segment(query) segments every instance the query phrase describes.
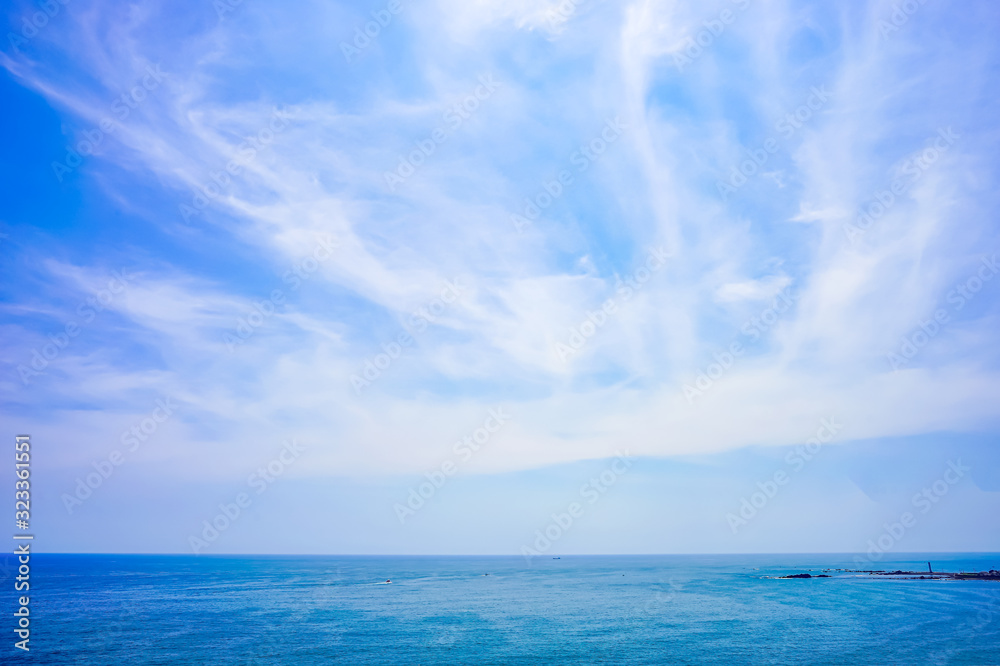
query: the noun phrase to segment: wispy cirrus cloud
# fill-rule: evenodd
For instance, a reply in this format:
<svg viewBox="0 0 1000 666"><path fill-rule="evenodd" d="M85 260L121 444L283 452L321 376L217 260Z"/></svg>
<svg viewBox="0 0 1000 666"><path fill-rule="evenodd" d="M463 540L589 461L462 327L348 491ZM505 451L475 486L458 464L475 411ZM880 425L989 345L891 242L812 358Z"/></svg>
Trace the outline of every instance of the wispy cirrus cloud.
<svg viewBox="0 0 1000 666"><path fill-rule="evenodd" d="M64 411L53 427L82 434L66 447L99 450L105 431L71 404L139 414L148 409L137 394L168 393L182 402L175 440L164 434L163 467L183 476L185 457L201 449L220 473L238 468L247 448L261 453L291 434L315 442L301 475L398 473L433 466L449 440L501 398L519 414L495 454L477 459L477 471L517 470L608 455L625 438L637 455L663 456L795 441L817 419L834 411L848 421L847 439L953 430L994 430L996 423L995 283L909 367L894 373L884 356L944 299L952 285L998 248L994 210L995 151L992 7L978 2L960 13L928 4L887 41L876 23L892 3L716 2L705 5L646 0L620 5L582 1L553 18L559 4L440 1L402 9L358 59L346 62L336 46L366 13L345 6L245 2L219 22L210 5L74 3L29 45L1 57L8 74L58 110L67 146L106 115L111 102L150 66L163 68L163 82L76 172L75 186L95 191L160 240L119 245L112 236L61 262L44 262L45 247L26 247L25 255L51 293L7 289L7 330L21 341L4 352L5 390ZM139 275L124 297L53 364L53 376L23 387L16 366L61 325L59 309L40 312L47 301L70 303L94 289L103 264L131 256ZM696 407L686 401L680 387L733 340L766 300L787 287L796 293L795 305L759 338ZM554 350L587 315L620 292L652 247L665 247L670 259L567 365ZM349 378L410 325L412 315L454 278L468 285L458 302L430 320L400 357L359 397ZM850 243L843 230L880 189L891 185L944 127L961 138L902 191L860 242ZM486 76L495 77L499 88L463 118L399 187L387 189L385 178ZM233 353L223 335L274 288L287 290L288 301ZM575 179L520 235L509 219L565 170ZM722 201L715 185L771 138L776 143L760 173ZM320 233L337 238L337 251L294 290L284 276L310 254ZM830 98L796 125L784 125L820 85ZM682 68L675 59L705 29L713 38ZM596 142L614 117L626 127L615 144ZM199 194L206 201L193 216L183 214Z"/></svg>

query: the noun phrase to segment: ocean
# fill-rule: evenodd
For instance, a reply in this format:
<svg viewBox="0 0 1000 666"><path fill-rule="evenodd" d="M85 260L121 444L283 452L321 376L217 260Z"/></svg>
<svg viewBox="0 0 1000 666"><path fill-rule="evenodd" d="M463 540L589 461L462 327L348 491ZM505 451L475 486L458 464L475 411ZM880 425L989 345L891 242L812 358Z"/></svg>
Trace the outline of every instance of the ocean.
<svg viewBox="0 0 1000 666"><path fill-rule="evenodd" d="M14 649L14 620L8 612L3 663L107 664L538 664L1000 664L1000 581L894 580L831 571L832 578L781 580L767 577L858 566L851 555L710 555L537 557L529 564L523 557L252 556L32 555L30 653ZM893 555L865 568L926 570L927 560L942 571L1000 569L1000 555ZM8 566L5 585L13 588Z"/></svg>

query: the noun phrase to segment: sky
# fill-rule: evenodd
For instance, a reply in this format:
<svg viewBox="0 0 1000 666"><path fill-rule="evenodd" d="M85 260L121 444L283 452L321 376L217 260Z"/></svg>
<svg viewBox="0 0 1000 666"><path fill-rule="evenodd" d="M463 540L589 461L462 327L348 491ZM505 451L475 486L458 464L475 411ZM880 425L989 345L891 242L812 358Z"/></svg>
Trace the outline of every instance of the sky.
<svg viewBox="0 0 1000 666"><path fill-rule="evenodd" d="M853 552L877 562L885 552L1000 551L1000 360L996 345L1000 309L997 121L1000 8L985 0L954 6L921 0L828 3L781 0L654 1L398 0L345 3L257 0L102 2L8 2L0 63L3 109L0 205L0 393L4 437L31 434L35 547L52 552L522 554L527 559L575 553Z"/></svg>

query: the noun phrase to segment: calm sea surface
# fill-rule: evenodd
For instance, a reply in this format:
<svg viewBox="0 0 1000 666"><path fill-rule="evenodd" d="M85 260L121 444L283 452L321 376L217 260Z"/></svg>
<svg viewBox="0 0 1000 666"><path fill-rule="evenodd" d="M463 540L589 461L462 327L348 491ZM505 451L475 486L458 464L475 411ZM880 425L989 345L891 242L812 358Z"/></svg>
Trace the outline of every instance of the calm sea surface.
<svg viewBox="0 0 1000 666"><path fill-rule="evenodd" d="M8 592L2 663L107 664L604 664L1000 664L1000 582L891 580L836 573L831 579L775 580L765 576L858 566L846 555L652 556L569 556L536 558L529 566L522 557L248 557L32 555L30 655L14 649L13 592ZM1000 555L889 555L874 568L925 569L929 558L937 571L1000 569ZM8 572L3 586L13 588Z"/></svg>

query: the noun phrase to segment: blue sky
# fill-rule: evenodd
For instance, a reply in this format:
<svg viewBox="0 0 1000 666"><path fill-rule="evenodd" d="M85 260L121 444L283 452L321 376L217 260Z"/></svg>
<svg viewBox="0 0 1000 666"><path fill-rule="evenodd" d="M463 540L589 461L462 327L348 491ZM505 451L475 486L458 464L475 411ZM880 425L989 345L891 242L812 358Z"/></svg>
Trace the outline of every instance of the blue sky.
<svg viewBox="0 0 1000 666"><path fill-rule="evenodd" d="M1000 550L994 518L1000 508L997 327L1000 310L997 209L997 9L986 1L955 8L929 2L662 1L277 3L276 1L8 4L0 67L5 106L2 207L2 418L8 435L30 432L36 443L36 529L49 550L151 552L519 553L576 501L583 510L548 548L553 552L862 552L908 510L918 518L893 550ZM243 492L250 500L214 539L204 528ZM583 487L605 474L596 500ZM270 481L252 476L276 460ZM933 503L916 496L938 483ZM813 437L809 459L794 452Z"/></svg>

